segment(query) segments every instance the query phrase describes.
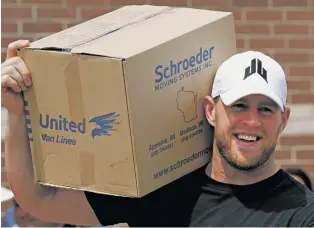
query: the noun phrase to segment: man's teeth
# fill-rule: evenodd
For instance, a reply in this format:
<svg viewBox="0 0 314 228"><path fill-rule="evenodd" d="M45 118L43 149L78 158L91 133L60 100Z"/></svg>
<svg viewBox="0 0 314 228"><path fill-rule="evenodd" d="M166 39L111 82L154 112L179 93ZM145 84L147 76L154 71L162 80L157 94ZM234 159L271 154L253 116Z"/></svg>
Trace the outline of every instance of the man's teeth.
<svg viewBox="0 0 314 228"><path fill-rule="evenodd" d="M257 139L257 137L255 136L239 135L238 136L239 139L243 139L249 141L256 141Z"/></svg>

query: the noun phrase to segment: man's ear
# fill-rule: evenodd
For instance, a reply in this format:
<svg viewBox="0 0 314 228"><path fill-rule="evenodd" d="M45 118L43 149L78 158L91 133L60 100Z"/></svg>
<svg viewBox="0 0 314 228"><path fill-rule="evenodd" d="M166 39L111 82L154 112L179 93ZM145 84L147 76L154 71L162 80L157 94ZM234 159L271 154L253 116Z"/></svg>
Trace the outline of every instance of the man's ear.
<svg viewBox="0 0 314 228"><path fill-rule="evenodd" d="M211 126L215 127L215 102L213 98L209 96L205 96L204 101L204 108L205 114L207 119Z"/></svg>
<svg viewBox="0 0 314 228"><path fill-rule="evenodd" d="M282 114L282 127L281 131L282 133L285 128L288 122L290 115L290 108L288 107L286 107L284 112Z"/></svg>

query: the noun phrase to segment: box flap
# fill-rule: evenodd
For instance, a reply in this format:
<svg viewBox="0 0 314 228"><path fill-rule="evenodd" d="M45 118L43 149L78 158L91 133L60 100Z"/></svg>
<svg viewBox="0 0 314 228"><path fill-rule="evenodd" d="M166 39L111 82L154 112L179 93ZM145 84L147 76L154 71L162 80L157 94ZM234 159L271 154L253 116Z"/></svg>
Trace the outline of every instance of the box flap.
<svg viewBox="0 0 314 228"><path fill-rule="evenodd" d="M162 6L156 6L144 5L142 6L126 6L119 9L103 15L93 19L72 27L46 37L34 42L30 46L30 48L43 49L61 49L70 51L73 48L77 46L106 35L107 34L114 32L124 27L138 22L154 16L171 9L170 7Z"/></svg>
<svg viewBox="0 0 314 228"><path fill-rule="evenodd" d="M71 51L74 53L87 53L97 55L103 55L112 57L125 59L155 47L171 40L173 40L182 35L190 33L195 30L226 17L232 17L232 13L226 12L203 10L187 8L174 8L172 9L145 20L143 20L112 33L106 35L85 44L76 47Z"/></svg>

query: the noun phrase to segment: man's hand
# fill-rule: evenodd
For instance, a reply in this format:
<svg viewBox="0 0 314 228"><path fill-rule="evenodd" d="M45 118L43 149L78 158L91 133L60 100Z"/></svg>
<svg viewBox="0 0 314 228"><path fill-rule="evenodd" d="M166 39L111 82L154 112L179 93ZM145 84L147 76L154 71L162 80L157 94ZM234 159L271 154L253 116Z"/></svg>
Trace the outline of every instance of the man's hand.
<svg viewBox="0 0 314 228"><path fill-rule="evenodd" d="M29 46L30 42L27 40L18 40L8 45L6 61L1 65L1 84L2 106L7 109L9 114L18 115L23 112L23 100L21 94L21 92L26 90L31 84L31 78L30 73L25 64L21 58L17 56L17 49Z"/></svg>

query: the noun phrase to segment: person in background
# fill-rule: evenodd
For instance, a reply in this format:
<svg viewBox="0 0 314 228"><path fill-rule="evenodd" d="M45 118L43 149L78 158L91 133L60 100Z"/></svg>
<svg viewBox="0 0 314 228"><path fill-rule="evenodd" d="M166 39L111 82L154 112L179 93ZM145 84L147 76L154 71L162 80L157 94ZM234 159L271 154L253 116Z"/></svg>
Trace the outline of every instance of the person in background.
<svg viewBox="0 0 314 228"><path fill-rule="evenodd" d="M13 227L15 224L13 213L14 213L14 207L13 203L14 195L12 191L8 188L5 186L1 186L1 227Z"/></svg>
<svg viewBox="0 0 314 228"><path fill-rule="evenodd" d="M286 169L285 171L296 180L303 184L307 187L312 191L313 191L312 185L311 181L309 177L303 169L299 168L288 168L290 169Z"/></svg>

